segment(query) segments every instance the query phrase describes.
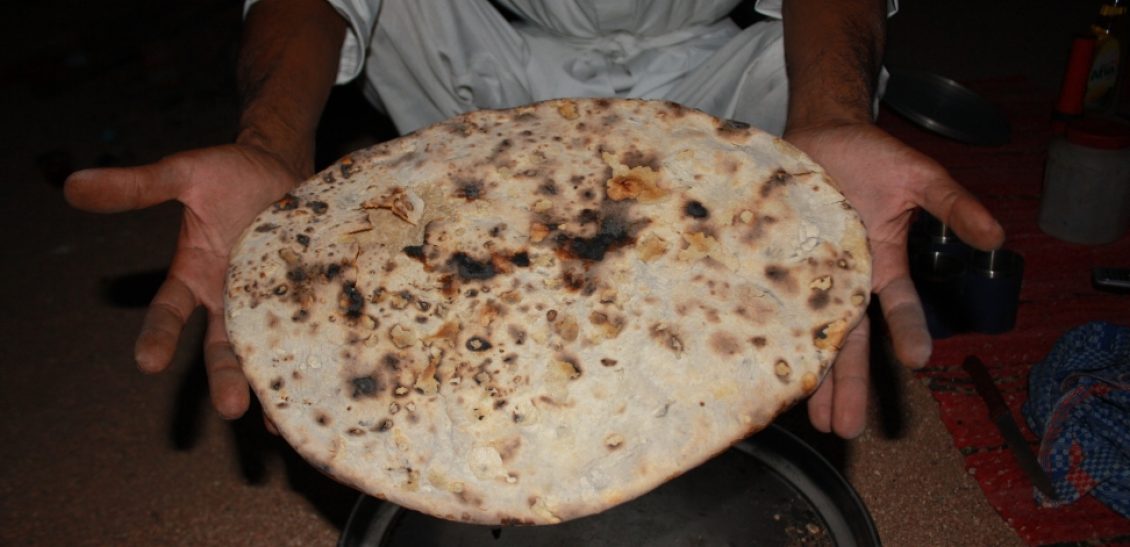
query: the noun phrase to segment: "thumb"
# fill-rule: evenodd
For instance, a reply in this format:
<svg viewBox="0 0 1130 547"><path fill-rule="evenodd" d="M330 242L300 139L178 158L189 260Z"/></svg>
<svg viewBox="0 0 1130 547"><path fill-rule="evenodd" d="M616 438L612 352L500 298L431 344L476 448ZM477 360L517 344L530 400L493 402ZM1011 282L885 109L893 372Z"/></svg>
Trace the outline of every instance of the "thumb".
<svg viewBox="0 0 1130 547"><path fill-rule="evenodd" d="M175 199L180 195L185 179L169 161L163 160L156 163L126 168L101 168L81 170L70 175L65 182L64 195L67 202L74 207L91 212L112 213L144 208Z"/></svg>
<svg viewBox="0 0 1130 547"><path fill-rule="evenodd" d="M951 227L961 240L981 250L996 249L1002 245L1005 237L1004 231L1000 224L976 197L947 175L937 177L925 185L920 204L925 210Z"/></svg>

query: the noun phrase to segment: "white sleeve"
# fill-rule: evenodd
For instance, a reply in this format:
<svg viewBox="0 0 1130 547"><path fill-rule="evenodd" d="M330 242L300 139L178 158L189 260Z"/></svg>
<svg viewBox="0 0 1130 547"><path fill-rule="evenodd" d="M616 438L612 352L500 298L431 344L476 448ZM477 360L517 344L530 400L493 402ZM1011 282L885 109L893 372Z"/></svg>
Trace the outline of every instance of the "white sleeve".
<svg viewBox="0 0 1130 547"><path fill-rule="evenodd" d="M376 22L382 0L325 0L348 22L348 29L342 46L336 83L340 84L348 82L360 74L364 66L365 57ZM244 11L244 17L249 10L258 0L245 0Z"/></svg>
<svg viewBox="0 0 1130 547"><path fill-rule="evenodd" d="M781 19L782 4L784 0L757 0L755 4L755 10L759 13L768 17L777 19ZM887 0L887 16L890 17L897 13L899 0Z"/></svg>

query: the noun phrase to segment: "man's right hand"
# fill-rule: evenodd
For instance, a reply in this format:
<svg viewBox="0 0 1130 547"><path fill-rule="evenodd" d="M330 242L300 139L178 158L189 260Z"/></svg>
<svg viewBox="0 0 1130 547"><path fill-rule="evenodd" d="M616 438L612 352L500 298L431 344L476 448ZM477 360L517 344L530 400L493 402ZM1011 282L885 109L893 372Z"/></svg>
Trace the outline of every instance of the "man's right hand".
<svg viewBox="0 0 1130 547"><path fill-rule="evenodd" d="M158 373L169 366L185 323L196 308L202 306L207 309L208 317L204 354L213 404L222 416L229 419L239 418L247 409L250 403L248 385L227 337L223 316L224 279L230 252L244 230L261 211L282 197L308 174L290 166L276 155L256 145L233 144L178 153L152 164L130 168L109 168L78 171L66 180L65 197L72 206L92 212L110 213L140 209L175 199L184 205L181 229L169 273L149 307L136 343L135 356L139 368L146 373Z"/></svg>
<svg viewBox="0 0 1130 547"><path fill-rule="evenodd" d="M244 230L260 212L313 173L315 131L338 70L338 60L348 24L325 0L275 0L255 3L247 14L237 70L242 106L236 143L179 153L152 164L133 168L95 169L74 173L65 184L66 199L76 207L95 212L117 212L138 209L175 199L184 205L182 225L169 274L150 306L136 344L135 354L140 370L152 373L168 368L187 318L201 305L209 311L204 354L213 404L222 416L234 420L250 407L249 389L229 341L223 319L224 280L230 252Z"/></svg>

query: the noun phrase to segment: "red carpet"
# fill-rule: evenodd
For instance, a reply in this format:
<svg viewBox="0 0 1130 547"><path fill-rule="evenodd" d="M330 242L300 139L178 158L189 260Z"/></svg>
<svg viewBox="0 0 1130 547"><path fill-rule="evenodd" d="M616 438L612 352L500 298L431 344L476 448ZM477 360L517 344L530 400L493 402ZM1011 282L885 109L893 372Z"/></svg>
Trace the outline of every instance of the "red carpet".
<svg viewBox="0 0 1130 547"><path fill-rule="evenodd" d="M1016 329L1008 333L995 336L964 334L936 342L930 366L921 372L940 406L942 416L967 467L999 514L1030 544L1041 545L1083 541L1130 544L1130 522L1089 496L1074 504L1057 508L1036 507L1030 482L1017 465L960 364L969 353L981 356L1035 448L1036 437L1026 430L1020 409L1026 398L1029 368L1044 357L1058 338L1070 328L1092 320L1105 320L1130 326L1130 296L1101 292L1091 288L1090 273L1093 266L1130 267L1130 235L1109 246L1091 247L1065 243L1044 234L1036 227L1046 150L1051 134L1048 120L1054 97L1036 95L1022 79L1004 79L973 83L968 86L1005 110L1012 122L1012 142L1002 147L971 147L935 136L886 111L880 115L880 125L943 164L956 178L977 195L1003 224L1008 235L1006 246L1024 255L1026 266Z"/></svg>

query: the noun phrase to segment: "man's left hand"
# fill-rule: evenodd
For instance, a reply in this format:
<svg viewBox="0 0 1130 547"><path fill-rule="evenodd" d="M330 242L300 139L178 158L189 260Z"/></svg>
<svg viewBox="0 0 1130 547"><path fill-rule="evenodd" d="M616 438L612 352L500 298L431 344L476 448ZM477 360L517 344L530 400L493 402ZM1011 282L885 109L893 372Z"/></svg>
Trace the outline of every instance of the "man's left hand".
<svg viewBox="0 0 1130 547"><path fill-rule="evenodd" d="M917 368L927 364L931 351L931 342L921 305L909 274L907 243L909 225L915 209L922 208L951 227L962 240L978 249L989 250L999 247L1004 241L1004 230L975 197L953 180L941 165L870 123L850 123L841 125L790 129L783 137L823 166L852 206L858 211L867 230L873 261L872 285L892 338L896 358L906 366ZM810 420L817 429L847 438L858 436L865 427L869 379L869 324L866 318L848 335L832 370L808 403Z"/></svg>

